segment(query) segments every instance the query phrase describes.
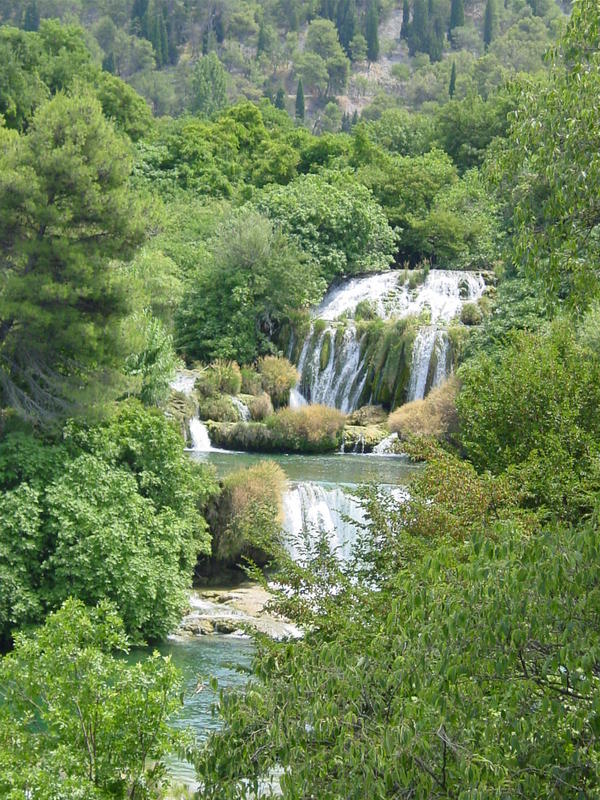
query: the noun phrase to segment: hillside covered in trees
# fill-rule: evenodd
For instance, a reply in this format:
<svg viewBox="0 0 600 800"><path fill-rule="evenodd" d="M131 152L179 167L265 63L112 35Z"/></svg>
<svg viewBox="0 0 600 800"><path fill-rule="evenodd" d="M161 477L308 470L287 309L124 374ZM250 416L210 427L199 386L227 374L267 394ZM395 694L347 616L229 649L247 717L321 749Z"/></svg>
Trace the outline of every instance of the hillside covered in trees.
<svg viewBox="0 0 600 800"><path fill-rule="evenodd" d="M600 489L599 168L600 13L595 0L576 0L571 8L546 0L262 1L88 0L0 2L0 797L16 800L133 800L190 796L237 800L262 796L337 798L583 798L600 792L599 493ZM235 591L248 575L273 606L238 610ZM185 763L187 787L173 786Z"/></svg>

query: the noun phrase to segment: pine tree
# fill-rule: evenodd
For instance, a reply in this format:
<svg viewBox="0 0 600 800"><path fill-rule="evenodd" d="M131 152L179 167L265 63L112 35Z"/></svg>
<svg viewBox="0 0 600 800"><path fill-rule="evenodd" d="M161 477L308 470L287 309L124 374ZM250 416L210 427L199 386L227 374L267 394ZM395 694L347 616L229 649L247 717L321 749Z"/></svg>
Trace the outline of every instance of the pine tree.
<svg viewBox="0 0 600 800"><path fill-rule="evenodd" d="M285 93L284 89L280 86L276 94L274 106L281 110L286 110Z"/></svg>
<svg viewBox="0 0 600 800"><path fill-rule="evenodd" d="M487 0L484 19L483 38L486 50L487 50L495 35L497 22L497 15L496 11L495 0Z"/></svg>
<svg viewBox="0 0 600 800"><path fill-rule="evenodd" d="M40 17L36 0L32 0L27 7L24 16L23 27L25 31L30 31L34 32L38 31L40 23Z"/></svg>
<svg viewBox="0 0 600 800"><path fill-rule="evenodd" d="M369 61L372 62L378 61L379 53L378 24L379 24L378 12L375 0L371 0L366 19L365 35L367 42L367 56Z"/></svg>
<svg viewBox="0 0 600 800"><path fill-rule="evenodd" d="M454 28L463 26L465 21L464 12L464 0L451 0L451 6L449 28L450 35Z"/></svg>
<svg viewBox="0 0 600 800"><path fill-rule="evenodd" d="M147 15L149 0L134 0L131 12L131 16L133 32L139 35L145 35L145 31L147 28Z"/></svg>
<svg viewBox="0 0 600 800"><path fill-rule="evenodd" d="M408 39L410 28L410 9L409 0L403 0L403 10L401 32L401 38Z"/></svg>
<svg viewBox="0 0 600 800"><path fill-rule="evenodd" d="M456 68L456 64L457 63L453 62L452 67L449 86L449 97L452 98L454 97L456 86L456 75L457 73Z"/></svg>
<svg viewBox="0 0 600 800"><path fill-rule="evenodd" d="M298 81L296 97L295 106L295 114L296 118L303 121L305 117L305 104L303 86L302 81L300 78Z"/></svg>

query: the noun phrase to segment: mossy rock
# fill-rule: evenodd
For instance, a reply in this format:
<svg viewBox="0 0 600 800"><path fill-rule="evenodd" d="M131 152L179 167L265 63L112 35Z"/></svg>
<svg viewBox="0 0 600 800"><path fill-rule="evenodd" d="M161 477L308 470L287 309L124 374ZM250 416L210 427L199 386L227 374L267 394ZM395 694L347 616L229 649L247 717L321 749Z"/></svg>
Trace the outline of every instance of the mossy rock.
<svg viewBox="0 0 600 800"><path fill-rule="evenodd" d="M320 369L322 371L326 368L329 362L331 354L331 335L328 331L325 335L322 342L319 359Z"/></svg>
<svg viewBox="0 0 600 800"><path fill-rule="evenodd" d="M348 422L350 425L363 426L383 424L387 421L388 413L381 405L365 405L351 413L348 417Z"/></svg>
<svg viewBox="0 0 600 800"><path fill-rule="evenodd" d="M389 433L382 425L345 425L343 433L343 438L344 448L346 452L356 450L367 453L372 452L375 446L379 444Z"/></svg>

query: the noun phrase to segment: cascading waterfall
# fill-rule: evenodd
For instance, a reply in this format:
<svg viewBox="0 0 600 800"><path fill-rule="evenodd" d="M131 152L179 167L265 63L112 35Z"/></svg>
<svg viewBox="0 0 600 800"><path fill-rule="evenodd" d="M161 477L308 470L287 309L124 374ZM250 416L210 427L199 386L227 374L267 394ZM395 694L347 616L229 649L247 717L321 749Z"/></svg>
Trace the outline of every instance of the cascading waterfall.
<svg viewBox="0 0 600 800"><path fill-rule="evenodd" d="M302 482L291 485L284 495L284 530L286 537L285 545L294 560L302 561L305 555L305 535L312 539L321 534L326 534L330 546L341 559L347 559L351 556L352 547L356 539L358 527L365 521L364 512L358 503L343 486L324 484L313 482Z"/></svg>
<svg viewBox="0 0 600 800"><path fill-rule="evenodd" d="M313 344L314 334L305 341L299 362L298 369L301 375L300 393L303 398L312 402L337 407L346 413L355 408L365 383L366 373L361 368L361 343L357 338L354 326L350 326L340 332L328 325ZM327 362L322 366L321 359L327 336L329 340Z"/></svg>
<svg viewBox="0 0 600 800"><path fill-rule="evenodd" d="M189 421L188 426L190 442L190 450L200 452L206 452L213 449L210 440L208 430L205 424L200 420L198 416L194 416ZM196 380L196 374L182 371L177 374L170 384L171 388L184 394L188 397L193 397L193 392Z"/></svg>
<svg viewBox="0 0 600 800"><path fill-rule="evenodd" d="M212 450L212 447L207 427L198 417L194 417L189 422L189 429L191 444L190 450L204 452Z"/></svg>
<svg viewBox="0 0 600 800"><path fill-rule="evenodd" d="M298 366L301 377L293 398L294 407L301 405L301 400L333 406L347 413L358 407L367 379L367 369L363 361L363 349L352 317L359 302L368 301L378 316L387 320L428 314L428 322L418 331L413 348L411 375L407 400L421 399L430 389L443 381L450 370L450 344L446 331L447 323L459 314L464 303L478 301L485 289L485 282L480 274L462 271L430 270L422 284L411 289L403 271L393 271L348 280L332 288L313 314L313 319L322 321L317 329L314 322L301 350ZM342 326L334 323L342 315L346 317Z"/></svg>
<svg viewBox="0 0 600 800"><path fill-rule="evenodd" d="M241 400L235 396L231 396L231 400L233 404L236 408L239 414L241 421L245 422L249 421L251 417L251 413L249 407Z"/></svg>

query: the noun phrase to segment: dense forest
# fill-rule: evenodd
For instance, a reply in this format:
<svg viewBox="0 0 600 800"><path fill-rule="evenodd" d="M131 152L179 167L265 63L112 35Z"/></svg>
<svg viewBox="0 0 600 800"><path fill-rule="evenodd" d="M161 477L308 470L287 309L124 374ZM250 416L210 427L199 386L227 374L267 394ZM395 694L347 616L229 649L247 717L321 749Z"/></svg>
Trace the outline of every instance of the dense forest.
<svg viewBox="0 0 600 800"><path fill-rule="evenodd" d="M595 0L560 5L552 0L205 0L0 0L0 797L12 800L91 800L196 797L203 798L583 798L600 793L599 493L600 489L600 281L599 277L600 11ZM235 690L217 684L207 668L193 676L194 696L211 695L218 720L196 735L179 721L191 694L166 646L180 635L196 590L249 579L268 593L272 618L299 626L297 638L276 639L254 628L250 673ZM206 641L249 630L228 615L203 620L185 644L201 653ZM197 781L176 787L172 759L191 764Z"/></svg>

